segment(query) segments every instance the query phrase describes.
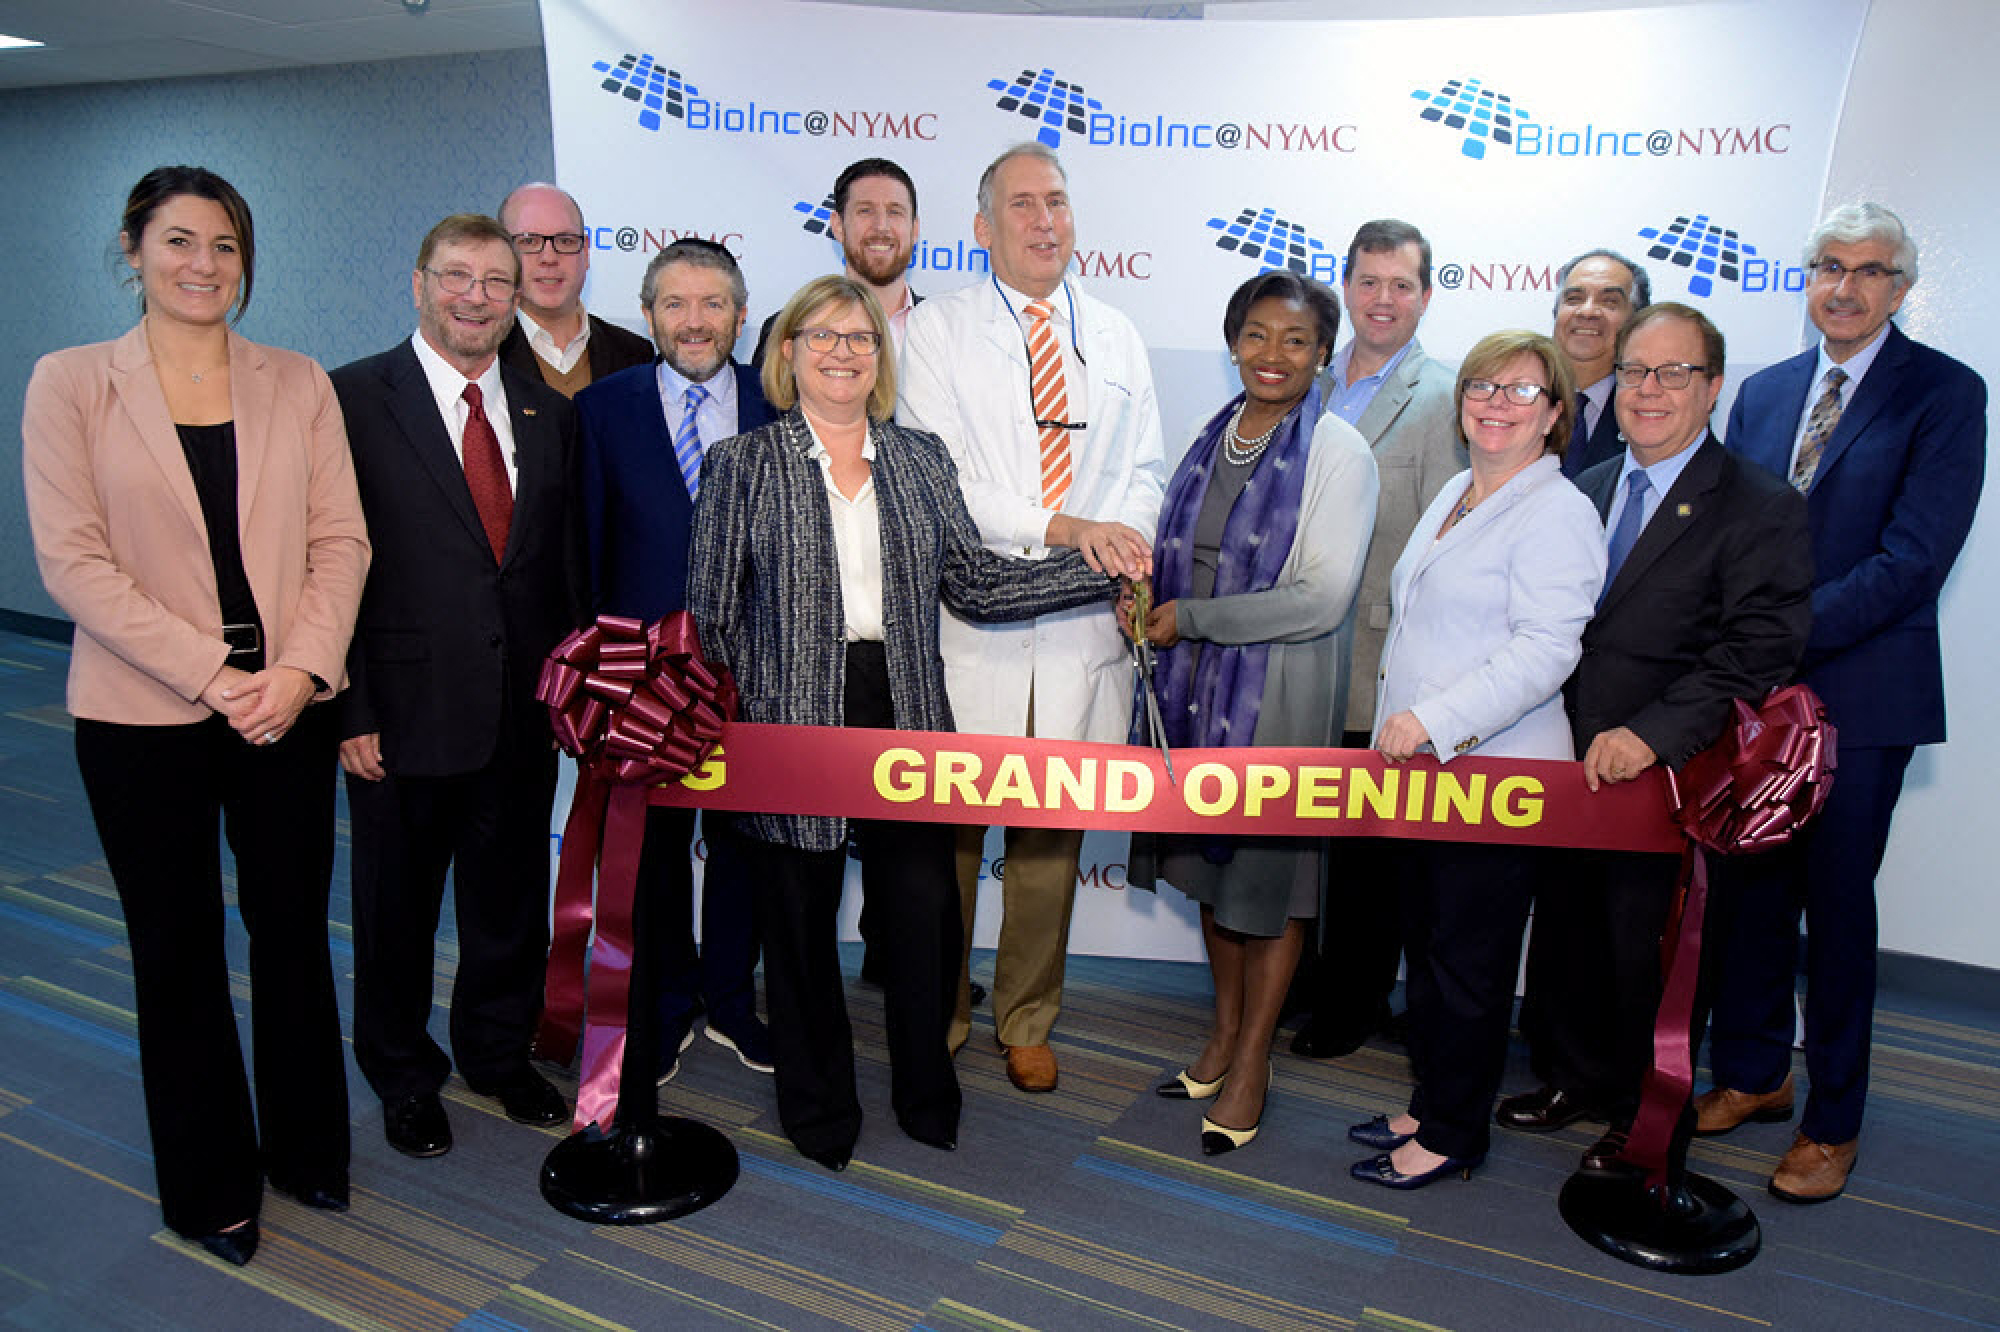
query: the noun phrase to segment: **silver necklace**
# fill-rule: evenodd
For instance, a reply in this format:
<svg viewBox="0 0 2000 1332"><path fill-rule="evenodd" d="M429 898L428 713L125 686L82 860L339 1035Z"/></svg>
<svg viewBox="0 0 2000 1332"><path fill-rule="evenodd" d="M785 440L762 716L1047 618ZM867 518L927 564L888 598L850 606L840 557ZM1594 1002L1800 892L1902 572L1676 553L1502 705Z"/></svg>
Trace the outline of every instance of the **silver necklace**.
<svg viewBox="0 0 2000 1332"><path fill-rule="evenodd" d="M1252 439L1244 439L1238 431L1247 402L1239 404L1231 418L1224 442L1225 460L1233 465L1246 466L1255 462L1267 448L1283 418L1283 416L1262 434Z"/></svg>

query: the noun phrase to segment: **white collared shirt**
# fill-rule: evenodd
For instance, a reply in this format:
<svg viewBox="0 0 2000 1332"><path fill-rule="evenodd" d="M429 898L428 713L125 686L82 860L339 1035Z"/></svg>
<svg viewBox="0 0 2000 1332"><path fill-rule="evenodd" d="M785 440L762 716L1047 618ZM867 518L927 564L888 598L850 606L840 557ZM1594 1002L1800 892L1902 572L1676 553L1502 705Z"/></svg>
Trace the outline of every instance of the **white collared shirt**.
<svg viewBox="0 0 2000 1332"><path fill-rule="evenodd" d="M1053 309L1049 321L1063 359L1066 407L1065 420L1072 422L1088 422L1088 373L1077 352L1074 321L1074 299L1068 294L1066 282L1044 298ZM1026 361L1031 372L1033 363L1028 341L1033 322L1026 312L1026 305L1035 299L999 281L996 276L995 281L1013 312L1022 334ZM1073 448L1083 432L1070 432Z"/></svg>
<svg viewBox="0 0 2000 1332"><path fill-rule="evenodd" d="M570 373L586 351L591 329L588 313L579 308L581 327L577 336L565 345L558 346L553 335L529 315L525 309L517 309L517 320L533 351L540 359L562 374Z"/></svg>
<svg viewBox="0 0 2000 1332"><path fill-rule="evenodd" d="M463 436L470 409L462 395L468 382L477 383L481 390L484 412L496 435L510 490L516 490L517 464L509 410L503 387L499 359L493 358L479 377L470 381L431 346L420 331L412 336L412 344L427 378L461 467L464 461Z"/></svg>
<svg viewBox="0 0 2000 1332"><path fill-rule="evenodd" d="M880 518L872 475L864 481L852 499L841 494L832 476L832 459L808 417L804 418L814 441L808 456L818 463L827 495L835 545L847 641L884 641L884 628ZM864 439L861 456L873 466L876 455L871 429Z"/></svg>
<svg viewBox="0 0 2000 1332"><path fill-rule="evenodd" d="M1801 411L1787 465L1787 477L1793 474L1814 406L1825 391L1827 373L1837 366L1847 376L1839 389L1839 399L1843 413L1852 404L1856 390L1884 346L1889 326L1887 321L1870 344L1844 362L1836 362L1828 355L1823 338L1819 346L1817 362Z"/></svg>

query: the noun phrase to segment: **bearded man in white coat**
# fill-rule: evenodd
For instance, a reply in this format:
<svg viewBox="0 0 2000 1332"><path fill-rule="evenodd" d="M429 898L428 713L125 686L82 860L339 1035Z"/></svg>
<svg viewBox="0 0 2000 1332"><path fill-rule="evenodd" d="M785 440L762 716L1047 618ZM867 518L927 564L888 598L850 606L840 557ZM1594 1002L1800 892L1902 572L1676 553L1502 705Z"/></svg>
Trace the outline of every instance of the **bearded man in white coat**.
<svg viewBox="0 0 2000 1332"><path fill-rule="evenodd" d="M974 238L991 253L990 279L923 303L910 317L901 366L900 422L941 435L952 452L967 505L990 549L1036 559L1056 548L1076 547L1099 571L1145 577L1166 474L1159 414L1146 347L1128 317L1082 291L1068 273L1076 234L1065 173L1053 151L1029 142L1006 150L981 176ZM1108 601L1014 625L976 625L943 611L942 648L955 723L964 732L1117 743L1127 738L1133 688L1124 643ZM1082 830L1009 828L1005 832L1003 914L992 994L997 1036L1014 1086L1029 1093L1053 1091L1058 1069L1048 1041L1059 1010ZM987 829L967 826L960 831L958 863L968 958ZM955 1051L969 1035L969 990L963 970L950 1038Z"/></svg>

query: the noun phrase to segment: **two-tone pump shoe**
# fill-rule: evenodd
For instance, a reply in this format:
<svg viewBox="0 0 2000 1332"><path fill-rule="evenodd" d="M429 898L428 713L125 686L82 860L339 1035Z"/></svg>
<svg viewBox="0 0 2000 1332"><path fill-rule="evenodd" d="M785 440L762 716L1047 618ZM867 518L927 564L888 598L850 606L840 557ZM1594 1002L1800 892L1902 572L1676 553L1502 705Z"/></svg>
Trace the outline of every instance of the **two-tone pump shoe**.
<svg viewBox="0 0 2000 1332"><path fill-rule="evenodd" d="M1156 1095L1164 1099L1187 1100L1203 1100L1212 1099L1220 1093L1226 1081L1227 1072L1211 1081L1203 1082L1192 1077L1190 1069L1184 1068L1167 1081L1157 1085L1154 1089Z"/></svg>

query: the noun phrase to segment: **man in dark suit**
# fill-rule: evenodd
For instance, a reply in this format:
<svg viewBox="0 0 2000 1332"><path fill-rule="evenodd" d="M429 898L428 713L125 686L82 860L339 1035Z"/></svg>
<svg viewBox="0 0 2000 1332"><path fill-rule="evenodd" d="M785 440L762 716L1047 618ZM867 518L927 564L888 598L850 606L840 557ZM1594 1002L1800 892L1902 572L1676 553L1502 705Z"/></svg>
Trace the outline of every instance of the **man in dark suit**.
<svg viewBox="0 0 2000 1332"><path fill-rule="evenodd" d="M449 1150L452 1135L438 1093L454 1062L473 1091L495 1097L516 1121L549 1126L567 1117L563 1097L529 1067L530 1044L540 1013L548 931L548 828L557 770L546 711L533 697L543 658L579 620L582 594L573 486L574 416L565 398L501 365L494 354L512 322L520 265L507 233L494 219L465 213L443 219L423 241L412 282L420 327L409 341L333 372L375 554L349 654L350 687L341 697L341 747L353 824L352 887L356 950L354 1044L359 1066L384 1104L387 1141L403 1153L428 1157ZM461 958L451 996L451 1059L427 1033L434 980L433 943L447 869L452 870Z"/></svg>
<svg viewBox="0 0 2000 1332"><path fill-rule="evenodd" d="M895 353L899 353L910 313L921 299L908 284L907 275L919 230L916 192L912 179L900 165L885 158L865 158L843 168L833 186L833 211L827 226L832 239L841 246L845 276L873 294L889 320ZM766 355L771 331L777 317L775 313L762 324L751 361L752 368L761 368Z"/></svg>
<svg viewBox="0 0 2000 1332"><path fill-rule="evenodd" d="M581 443L581 480L589 564L591 611L654 620L684 608L689 534L702 457L718 441L762 426L774 418L754 371L735 363L730 354L744 320L748 292L741 271L727 249L704 240L683 239L659 251L648 265L641 287L641 311L662 355L658 363L628 369L595 383L576 397ZM705 1008L707 1035L756 1071L772 1072L769 1037L756 1012L754 973L758 955L749 888L743 878L740 848L722 816L705 816L706 863L699 951L691 925L693 810L650 808L638 879L652 906L659 982L661 1082L671 1078Z"/></svg>
<svg viewBox="0 0 2000 1332"><path fill-rule="evenodd" d="M1803 650L1810 623L1811 566L1802 500L1783 483L1728 453L1709 433L1709 418L1723 383L1725 341L1706 315L1670 302L1634 314L1615 346L1618 426L1627 450L1583 473L1578 484L1605 518L1609 558L1606 585L1582 639L1582 657L1564 693L1589 789L1633 779L1657 763L1676 769L1720 737L1736 699L1758 700L1790 676ZM1532 1044L1543 1087L1502 1100L1495 1117L1502 1126L1548 1132L1591 1113L1609 1119L1611 1130L1584 1155L1585 1171L1606 1170L1623 1146L1653 1054L1652 1029L1660 994L1660 939L1675 891L1680 859L1666 854L1569 852L1538 889L1528 979L1540 1013Z"/></svg>
<svg viewBox="0 0 2000 1332"><path fill-rule="evenodd" d="M1612 367L1620 332L1633 314L1650 304L1650 279L1642 266L1613 251L1598 248L1573 258L1558 271L1553 336L1572 367L1579 390L1575 423L1562 466L1564 474L1574 479L1588 469L1623 453L1615 407L1616 389Z"/></svg>
<svg viewBox="0 0 2000 1332"><path fill-rule="evenodd" d="M521 259L523 271L516 321L501 345L499 359L528 377L538 377L568 398L593 381L652 360L652 346L643 338L586 312L581 298L590 260L590 237L575 198L551 184L535 182L518 186L503 200L497 215Z"/></svg>
<svg viewBox="0 0 2000 1332"><path fill-rule="evenodd" d="M1808 934L1805 1045L1810 1093L1794 1144L1770 1180L1771 1193L1790 1202L1817 1202L1839 1195L1854 1161L1866 1093L1876 965L1875 879L1913 747L1945 740L1945 710L1938 622L1938 596L1970 529L1985 471L1985 384L1969 367L1904 335L1889 322L1917 278L1917 246L1895 214L1875 203L1836 208L1808 238L1807 310L1822 343L1749 379L1730 414L1730 450L1789 481L1806 495L1814 568L1812 632L1799 675L1820 694L1839 735L1838 775L1817 821L1781 850L1733 865L1718 883L1717 900L1733 910L1715 998L1711 1060L1716 1088L1698 1099L1698 1133L1722 1133L1747 1120L1789 1119L1793 1104L1790 1060L1798 922L1803 907Z"/></svg>

